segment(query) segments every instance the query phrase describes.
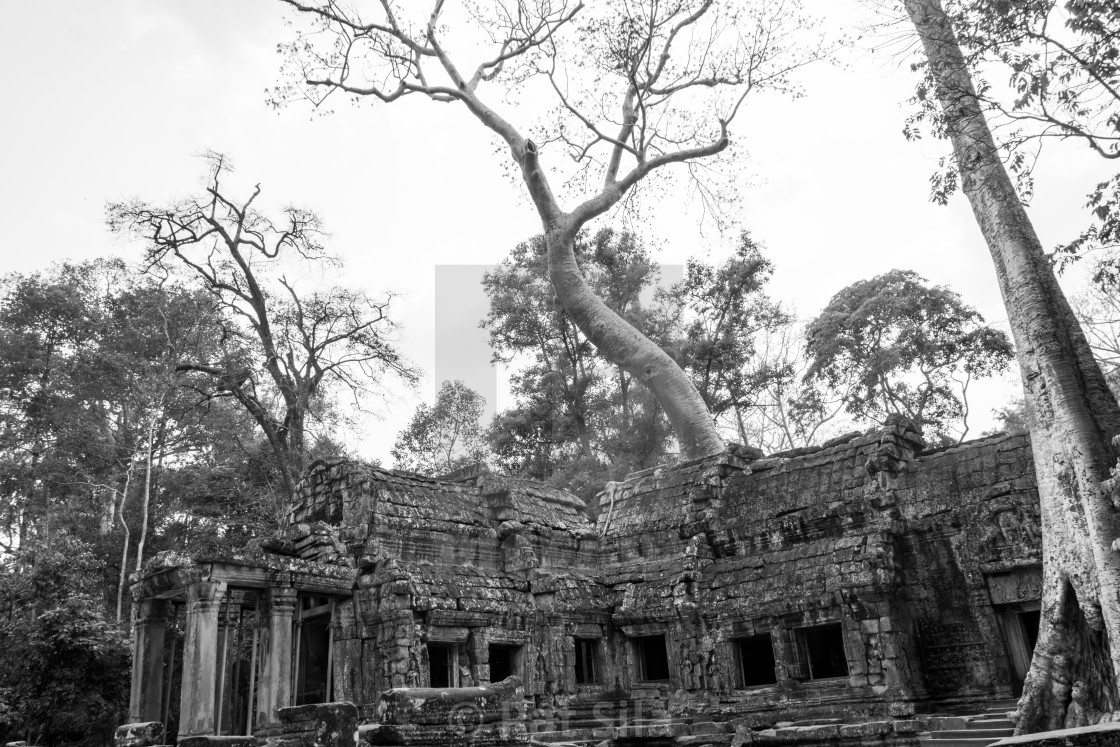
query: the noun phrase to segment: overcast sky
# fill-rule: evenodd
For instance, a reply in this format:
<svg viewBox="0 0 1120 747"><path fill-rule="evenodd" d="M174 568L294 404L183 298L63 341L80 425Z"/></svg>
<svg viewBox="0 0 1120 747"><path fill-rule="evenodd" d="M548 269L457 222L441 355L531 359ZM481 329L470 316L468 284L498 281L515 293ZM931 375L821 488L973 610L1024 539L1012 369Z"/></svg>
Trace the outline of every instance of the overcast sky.
<svg viewBox="0 0 1120 747"><path fill-rule="evenodd" d="M486 359L485 335L474 329L483 308L479 294L458 290L447 280L500 261L513 245L540 230L535 213L521 189L506 177L491 135L459 108L417 100L387 106L339 104L332 116L316 116L304 105L275 111L266 105L266 90L277 84L281 60L275 45L291 37L277 0L39 0L5 4L0 28L0 60L7 102L1 119L0 218L4 227L0 270L31 272L63 259L83 260L115 252L135 259L140 248L111 237L104 226L105 202L135 196L164 201L197 188L206 170L197 153L216 149L233 159L241 185L261 184L263 207L297 204L317 210L332 233L332 247L347 263L342 283L398 294L393 315L405 326L399 344L428 374L418 393L401 392L379 422L370 420L357 451L386 461L394 438L420 399L431 401L439 383L432 371L453 371L456 361ZM887 50L846 55L846 65L806 70L804 98L764 97L752 102L733 132L737 146L750 153L740 176L739 222L765 244L776 266L771 293L812 317L844 285L897 268L915 270L933 282L950 286L995 323L1005 319L987 249L963 197L942 208L928 203L928 177L947 146L934 140L908 144L901 135L913 79L897 42ZM1085 193L1108 175L1106 165L1080 148L1051 149L1040 166L1031 214L1046 247L1072 237L1084 222ZM721 237L682 204L666 204L642 229L661 246L658 259L671 267L700 252L717 261L729 251L735 236ZM1006 383L982 388L974 434L986 427L990 409L1005 402L1011 390ZM838 0L806 0L809 10L828 10L831 27L853 19L855 5ZM442 319L459 321L453 333L436 337L436 306Z"/></svg>

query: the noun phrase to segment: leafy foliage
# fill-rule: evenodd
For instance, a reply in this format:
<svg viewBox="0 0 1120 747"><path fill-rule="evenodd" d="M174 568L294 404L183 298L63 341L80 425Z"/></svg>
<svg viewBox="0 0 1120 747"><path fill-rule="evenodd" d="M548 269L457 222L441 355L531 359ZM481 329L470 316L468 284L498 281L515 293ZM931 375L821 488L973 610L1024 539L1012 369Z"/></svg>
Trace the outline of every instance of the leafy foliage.
<svg viewBox="0 0 1120 747"><path fill-rule="evenodd" d="M1024 434L1029 432L1029 427L1026 406L1024 398L1020 396L1009 403L992 411L996 426L984 435L995 434Z"/></svg>
<svg viewBox="0 0 1120 747"><path fill-rule="evenodd" d="M169 281L161 282L114 259L64 266L30 276L13 274L0 279L0 338L9 342L0 358L0 456L2 493L0 539L18 577L38 579L19 593L25 607L42 610L53 604L53 592L40 582L50 577L52 553L71 538L95 559L88 569L72 568L92 582L80 592L98 611L116 608L115 620L127 624L126 576L158 550L186 550L238 545L276 525L284 508L278 481L254 422L227 401L202 400L175 369L176 350L212 350L220 347L221 333L210 296Z"/></svg>
<svg viewBox="0 0 1120 747"><path fill-rule="evenodd" d="M894 270L886 274L852 284L835 295L819 316L810 322L806 331L806 352L813 359L807 376L822 382L832 391L849 390L846 408L853 416L883 421L891 413L906 416L924 428L928 442L949 441L954 428L960 440L968 431L968 387L971 380L1004 371L1013 359L1011 343L1005 333L984 325L982 315L962 301L959 295L942 286L930 286L915 272Z"/></svg>
<svg viewBox="0 0 1120 747"><path fill-rule="evenodd" d="M1033 193L1033 166L1046 140L1072 140L1081 142L1105 159L1120 159L1120 6L1110 0L949 0L943 3L966 58L982 105L1022 198L1029 201ZM1091 250L1116 244L1120 219L1120 175L1098 184L1088 198L1091 225L1079 236L1058 249L1066 261ZM907 120L905 135L918 139L926 126L937 137L947 136L947 119L936 100L931 72L924 60L913 67L924 74L913 101L919 110ZM942 203L958 188L960 166L949 156L942 160L942 168L932 179L932 199ZM979 73L1007 76L1003 82L984 81Z"/></svg>
<svg viewBox="0 0 1120 747"><path fill-rule="evenodd" d="M738 416L756 403L759 393L775 378L788 375L788 363L759 357L756 346L759 339L776 332L791 321L791 316L765 293L765 286L773 272L773 264L762 254L762 248L744 231L732 256L717 267L692 258L687 261L684 279L663 295L672 313L667 325L676 337L672 350L692 379L712 414L717 420L726 415Z"/></svg>
<svg viewBox="0 0 1120 747"><path fill-rule="evenodd" d="M22 740L41 745L69 744L102 745L111 743L113 730L123 719L127 702L131 655L126 637L108 617L98 595L98 561L91 549L73 536L61 535L55 547L38 549L34 562L9 558L0 568L0 602L4 613L0 618L0 740Z"/></svg>
<svg viewBox="0 0 1120 747"><path fill-rule="evenodd" d="M669 430L655 400L644 387L635 387L632 375L600 355L556 300L544 268L548 262L542 237L518 245L506 260L484 277L483 285L490 302L490 311L483 325L488 329L495 360L520 366L510 379L517 406L497 415L487 437L499 467L543 479L582 474L589 485L658 463L666 454ZM660 271L647 250L633 234L605 229L592 236L581 234L576 246L579 265L589 284L611 309L649 337L662 340L667 334L667 319L662 311L643 303L643 295L650 299Z"/></svg>
<svg viewBox="0 0 1120 747"><path fill-rule="evenodd" d="M517 406L497 415L489 431L489 445L498 466L508 471L561 482L593 494L608 480L673 459L675 448L669 426L656 400L624 369L600 354L557 302L544 270L548 259L542 237L517 246L508 258L483 280L491 310L485 322L496 361L516 366L512 379ZM757 243L744 233L731 256L717 265L690 259L683 279L669 288L659 288L660 269L636 235L605 229L592 236L581 233L576 245L578 266L592 289L613 311L668 352L692 380L713 415L721 418L727 431L746 434L738 425L759 402L764 388L791 369L789 361L776 362L761 356L758 345L791 321L787 313L764 292L773 268Z"/></svg>
<svg viewBox="0 0 1120 747"><path fill-rule="evenodd" d="M484 397L460 381L444 381L433 405L421 403L407 426L398 436L391 452L395 461L394 468L431 476L439 476L483 461L485 449L481 419L485 406Z"/></svg>

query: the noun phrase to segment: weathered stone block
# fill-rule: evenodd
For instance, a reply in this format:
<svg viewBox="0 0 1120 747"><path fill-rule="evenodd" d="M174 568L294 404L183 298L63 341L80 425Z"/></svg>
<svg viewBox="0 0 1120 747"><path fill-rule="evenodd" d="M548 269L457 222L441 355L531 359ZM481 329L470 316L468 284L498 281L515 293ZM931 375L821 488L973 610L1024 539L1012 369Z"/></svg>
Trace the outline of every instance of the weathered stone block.
<svg viewBox="0 0 1120 747"><path fill-rule="evenodd" d="M288 707L278 709L277 716L283 725L300 725L302 731L310 732L302 739L307 747L354 747L356 742L359 716L357 707L352 703L343 702Z"/></svg>
<svg viewBox="0 0 1120 747"><path fill-rule="evenodd" d="M148 747L161 744L163 740L164 726L162 722L142 722L122 725L116 729L113 742L114 747Z"/></svg>
<svg viewBox="0 0 1120 747"><path fill-rule="evenodd" d="M841 725L839 729L839 736L843 739L863 739L891 734L893 730L892 722L888 721L872 721L853 724L849 724Z"/></svg>
<svg viewBox="0 0 1120 747"><path fill-rule="evenodd" d="M257 739L251 736L227 736L205 735L197 735L180 739L176 747L256 747Z"/></svg>
<svg viewBox="0 0 1120 747"><path fill-rule="evenodd" d="M433 725L471 725L509 719L524 692L520 678L513 676L495 684L472 687L442 689L434 688L396 688L382 693L378 709L378 721L383 724L406 725L410 724Z"/></svg>
<svg viewBox="0 0 1120 747"><path fill-rule="evenodd" d="M363 743L370 745L399 745L403 747L430 747L435 744L444 747L497 747L501 745L529 744L529 736L523 724L503 722L475 726L438 724L380 724L363 727L360 734Z"/></svg>
<svg viewBox="0 0 1120 747"><path fill-rule="evenodd" d="M909 720L906 719L893 722L893 729L896 734L910 734L919 732L922 730L922 726L920 722L915 720Z"/></svg>

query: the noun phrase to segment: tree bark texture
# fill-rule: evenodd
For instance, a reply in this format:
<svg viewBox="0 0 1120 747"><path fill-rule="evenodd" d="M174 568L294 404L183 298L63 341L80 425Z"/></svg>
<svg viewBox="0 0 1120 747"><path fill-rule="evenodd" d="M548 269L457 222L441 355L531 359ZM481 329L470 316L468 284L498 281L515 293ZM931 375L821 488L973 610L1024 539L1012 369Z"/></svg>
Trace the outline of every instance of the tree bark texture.
<svg viewBox="0 0 1120 747"><path fill-rule="evenodd" d="M1028 733L1062 727L1074 683L1082 682L1091 699L1089 709L1106 715L1120 709L1117 688L1120 675L1120 556L1112 545L1120 534L1120 523L1109 477L1117 459L1112 440L1120 431L1120 412L1069 305L1003 164L979 102L963 55L940 0L905 0L906 9L921 39L929 63L966 194L990 250L1015 342L1024 386L1041 506L1043 541L1043 597L1039 637L1017 712L1017 733Z"/></svg>
<svg viewBox="0 0 1120 747"><path fill-rule="evenodd" d="M606 305L588 284L577 265L574 248L576 235L580 227L571 217L565 215L546 229L549 276L557 297L576 325L606 358L625 370L650 389L664 410L679 441L682 455L688 460L724 451L725 445L699 392L687 375L671 357Z"/></svg>

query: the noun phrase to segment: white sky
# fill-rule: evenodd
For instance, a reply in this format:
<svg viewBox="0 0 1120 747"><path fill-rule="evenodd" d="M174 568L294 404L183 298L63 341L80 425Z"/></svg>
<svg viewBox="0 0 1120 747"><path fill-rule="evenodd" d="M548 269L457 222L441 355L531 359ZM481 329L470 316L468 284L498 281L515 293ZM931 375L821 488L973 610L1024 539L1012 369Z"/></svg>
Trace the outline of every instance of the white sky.
<svg viewBox="0 0 1120 747"><path fill-rule="evenodd" d="M0 61L7 103L0 121L0 222L4 227L0 271L35 271L61 259L88 259L114 252L135 258L140 248L114 240L103 225L105 202L135 196L160 201L190 192L203 178L204 165L195 155L211 148L231 156L243 184L261 183L263 206L301 205L317 210L333 235L332 247L348 263L342 283L399 294L393 315L404 325L400 348L429 374L418 393L402 392L382 421L370 421L358 452L383 459L420 398L431 401L440 382L433 380L436 267L490 264L500 261L514 244L539 231L535 212L518 186L506 179L491 136L460 108L415 99L390 106L336 104L337 113L323 118L298 105L276 112L265 105L266 91L280 80L276 44L291 38L277 0L41 0L5 5L0 16ZM947 144L933 141L907 143L901 135L913 78L894 47L887 53L853 55L844 68L817 67L803 76L807 95L797 100L765 97L751 103L732 135L751 155L742 172L740 222L765 244L776 266L771 293L811 317L844 285L896 268L913 269L935 283L949 285L994 323L1005 319L989 256L963 196L943 208L928 203L928 177ZM1052 148L1040 166L1031 214L1047 248L1073 236L1085 221L1085 194L1108 175L1107 164L1078 147ZM674 203L653 216L645 236L662 244L658 259L677 265L699 251L718 261L734 242L700 230L695 214ZM989 410L1005 402L1016 382L980 387L973 435L989 425ZM806 0L810 10L829 10L831 25L846 19L854 6L841 0ZM481 330L472 344L488 357Z"/></svg>

